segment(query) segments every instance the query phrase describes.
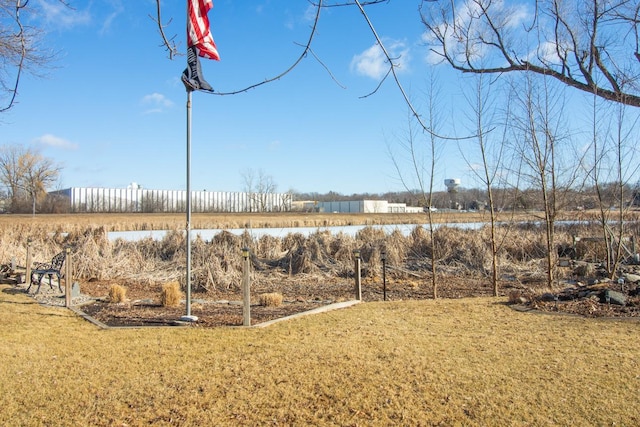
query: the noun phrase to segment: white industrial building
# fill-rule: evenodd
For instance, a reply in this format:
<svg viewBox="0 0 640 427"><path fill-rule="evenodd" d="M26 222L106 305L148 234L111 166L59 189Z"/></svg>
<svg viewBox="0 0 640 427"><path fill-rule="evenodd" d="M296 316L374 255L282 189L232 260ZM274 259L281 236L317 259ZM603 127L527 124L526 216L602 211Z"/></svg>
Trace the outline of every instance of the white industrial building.
<svg viewBox="0 0 640 427"><path fill-rule="evenodd" d="M421 207L410 207L403 203L391 203L385 200L362 200L358 201L341 201L319 202L315 204L316 209L320 212L353 213L421 213L425 210Z"/></svg>
<svg viewBox="0 0 640 427"><path fill-rule="evenodd" d="M107 188L75 187L52 192L51 195L68 198L70 212L79 213L102 212L143 212L147 213L158 212L186 212L187 190L159 190L143 189L138 186L131 186L125 189ZM260 193L238 192L200 191L191 191L191 212L267 212L290 211L292 200L291 193Z"/></svg>

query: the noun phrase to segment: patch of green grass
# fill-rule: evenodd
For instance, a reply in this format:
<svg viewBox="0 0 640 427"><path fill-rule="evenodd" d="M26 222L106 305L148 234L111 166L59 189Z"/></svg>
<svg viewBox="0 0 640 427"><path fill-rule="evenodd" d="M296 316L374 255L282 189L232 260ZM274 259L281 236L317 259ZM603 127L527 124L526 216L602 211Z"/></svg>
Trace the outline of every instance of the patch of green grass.
<svg viewBox="0 0 640 427"><path fill-rule="evenodd" d="M285 321L264 329L165 328L101 330L66 310L39 306L23 294L11 294L11 286L0 286L0 425L254 425L258 424L323 425L640 425L637 399L640 388L640 322L598 320L514 312L504 304L506 299L473 299L368 303L337 311Z"/></svg>

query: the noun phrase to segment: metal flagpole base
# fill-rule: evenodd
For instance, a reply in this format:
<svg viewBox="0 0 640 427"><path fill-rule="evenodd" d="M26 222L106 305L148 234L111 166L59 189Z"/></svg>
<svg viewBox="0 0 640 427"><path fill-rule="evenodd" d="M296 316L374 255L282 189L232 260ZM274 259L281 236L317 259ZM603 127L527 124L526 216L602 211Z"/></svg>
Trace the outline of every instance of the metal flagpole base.
<svg viewBox="0 0 640 427"><path fill-rule="evenodd" d="M198 318L197 316L193 315L185 315L180 318L181 321L190 322L197 322Z"/></svg>

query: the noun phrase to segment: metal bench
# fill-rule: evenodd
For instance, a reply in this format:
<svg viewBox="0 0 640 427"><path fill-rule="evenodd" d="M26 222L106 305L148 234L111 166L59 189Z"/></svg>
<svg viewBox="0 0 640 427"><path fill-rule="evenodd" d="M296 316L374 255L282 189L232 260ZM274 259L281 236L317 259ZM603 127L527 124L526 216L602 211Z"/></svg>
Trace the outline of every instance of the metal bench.
<svg viewBox="0 0 640 427"><path fill-rule="evenodd" d="M49 284L51 289L53 289L52 280L53 275L57 276L59 292L62 292L60 281L62 276L61 269L66 257L66 251L62 251L53 257L50 263L37 263L31 271L30 285L27 289L28 293L32 285L37 284L38 287L35 293L39 293L42 281L45 276L49 276Z"/></svg>

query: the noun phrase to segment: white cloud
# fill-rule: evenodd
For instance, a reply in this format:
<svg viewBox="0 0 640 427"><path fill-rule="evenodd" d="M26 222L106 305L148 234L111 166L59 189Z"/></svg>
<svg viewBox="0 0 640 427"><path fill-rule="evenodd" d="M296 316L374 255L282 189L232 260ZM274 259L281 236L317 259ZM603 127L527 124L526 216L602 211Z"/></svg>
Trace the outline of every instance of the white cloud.
<svg viewBox="0 0 640 427"><path fill-rule="evenodd" d="M92 20L88 10L81 10L65 6L63 3L57 0L36 0L37 3L40 9L43 13L44 18L47 23L55 27L68 28L80 25L86 25Z"/></svg>
<svg viewBox="0 0 640 427"><path fill-rule="evenodd" d="M544 41L533 51L529 53L526 57L528 62L537 62L541 61L547 64L551 63L560 64L562 62L560 57L557 52L560 51L563 55L570 51L570 48L560 45L550 41Z"/></svg>
<svg viewBox="0 0 640 427"><path fill-rule="evenodd" d="M155 113L159 113L163 112L172 107L173 107L174 103L163 95L157 92L150 94L144 96L141 101L141 104L146 107L145 114Z"/></svg>
<svg viewBox="0 0 640 427"><path fill-rule="evenodd" d="M270 143L269 142L268 149L270 151L277 151L279 150L281 146L281 142L279 140L275 140Z"/></svg>
<svg viewBox="0 0 640 427"><path fill-rule="evenodd" d="M71 142L63 138L61 138L51 134L45 134L35 139L34 138L33 143L39 144L51 147L67 149L76 149L78 148L77 144Z"/></svg>
<svg viewBox="0 0 640 427"><path fill-rule="evenodd" d="M311 4L306 7L303 17L304 22L314 22L317 14L317 8L318 7Z"/></svg>
<svg viewBox="0 0 640 427"><path fill-rule="evenodd" d="M382 78L389 70L390 66L385 55L379 45L375 44L367 49L363 52L354 56L350 65L350 69L357 74L369 77L376 80ZM397 71L408 71L409 55L409 50L403 42L397 41L385 42L385 48L397 67Z"/></svg>
<svg viewBox="0 0 640 427"><path fill-rule="evenodd" d="M124 7L120 0L111 0L110 3L113 9L113 11L107 15L103 22L99 33L102 34L108 33L111 29L113 23L117 17L121 15L124 11Z"/></svg>

